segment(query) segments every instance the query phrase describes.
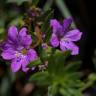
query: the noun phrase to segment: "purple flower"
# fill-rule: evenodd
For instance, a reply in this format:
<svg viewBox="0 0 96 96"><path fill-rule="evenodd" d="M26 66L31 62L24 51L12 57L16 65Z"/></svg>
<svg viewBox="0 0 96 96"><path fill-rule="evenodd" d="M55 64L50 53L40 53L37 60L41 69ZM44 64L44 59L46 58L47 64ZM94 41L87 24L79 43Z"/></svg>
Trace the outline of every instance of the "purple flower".
<svg viewBox="0 0 96 96"><path fill-rule="evenodd" d="M3 44L3 48L2 52L3 51L1 55L3 58L3 59L7 60L11 60L11 68L13 72L18 72L16 71L20 70L20 67L24 72L28 71L29 68L27 68L28 63L31 61L36 60L38 56L37 55L36 51L35 50L30 48L30 44L32 43L31 35L27 35L27 29L24 27L18 32L17 28L15 26L11 26L8 31L8 36L7 41Z"/></svg>
<svg viewBox="0 0 96 96"><path fill-rule="evenodd" d="M60 24L56 19L52 19L50 22L50 26L51 26L53 31L50 41L51 44L54 48L60 46L60 49L63 51L70 50L72 55L77 55L79 53L79 49L78 46L77 46L72 42L75 41L73 42L80 40L82 34L78 29L74 29L70 31L69 32L69 28L72 22L72 18L68 18L64 20L63 23L64 24Z"/></svg>

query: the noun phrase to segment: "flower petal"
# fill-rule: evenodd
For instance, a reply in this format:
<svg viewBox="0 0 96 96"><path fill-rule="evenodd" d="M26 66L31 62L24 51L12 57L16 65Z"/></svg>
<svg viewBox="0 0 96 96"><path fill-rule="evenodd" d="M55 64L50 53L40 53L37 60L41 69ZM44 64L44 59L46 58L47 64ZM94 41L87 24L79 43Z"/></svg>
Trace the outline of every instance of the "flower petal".
<svg viewBox="0 0 96 96"><path fill-rule="evenodd" d="M16 58L12 60L11 67L12 72L18 72L16 71L20 70L21 66L21 58Z"/></svg>
<svg viewBox="0 0 96 96"><path fill-rule="evenodd" d="M76 41L80 40L81 36L82 36L82 32L81 32L77 29L73 29L75 30L70 31L67 33L66 34L64 37L64 38L68 38L68 40L72 41Z"/></svg>
<svg viewBox="0 0 96 96"><path fill-rule="evenodd" d="M27 33L27 29L28 28L24 27L20 30L19 35L19 41L21 44L22 45L25 47L28 47L32 42L32 40L31 35L27 35L26 31Z"/></svg>
<svg viewBox="0 0 96 96"><path fill-rule="evenodd" d="M70 26L72 22L72 17L67 17L69 18L64 19L63 24L63 30L64 32L68 31L68 29Z"/></svg>
<svg viewBox="0 0 96 96"><path fill-rule="evenodd" d="M23 55L21 58L21 63L23 68L27 67L28 63L29 63L29 59L27 55Z"/></svg>
<svg viewBox="0 0 96 96"><path fill-rule="evenodd" d="M18 33L18 31L16 27L17 26L11 26L8 30L8 38L13 41L15 41L17 37Z"/></svg>
<svg viewBox="0 0 96 96"><path fill-rule="evenodd" d="M79 50L78 46L76 46L73 42L61 40L60 43L60 47L62 51L70 50L72 55L76 55L79 54Z"/></svg>
<svg viewBox="0 0 96 96"><path fill-rule="evenodd" d="M63 37L66 38L70 41L77 41L81 39L82 33L83 32L81 32L77 29L73 29L75 30L70 31L67 33L65 33L67 34Z"/></svg>
<svg viewBox="0 0 96 96"><path fill-rule="evenodd" d="M50 25L53 29L53 33L56 33L57 32L60 25L60 24L56 19L52 19L51 21L50 19Z"/></svg>
<svg viewBox="0 0 96 96"><path fill-rule="evenodd" d="M3 58L3 59L7 60L11 60L11 59L15 58L15 51L11 49L9 49L4 51L3 51L1 55Z"/></svg>
<svg viewBox="0 0 96 96"><path fill-rule="evenodd" d="M36 51L33 49L29 49L27 55L30 61L34 61L35 60L38 58Z"/></svg>
<svg viewBox="0 0 96 96"><path fill-rule="evenodd" d="M60 41L60 48L62 51L66 51L67 49L65 46L65 42L64 41Z"/></svg>
<svg viewBox="0 0 96 96"><path fill-rule="evenodd" d="M21 60L22 67L22 71L26 72L30 69L28 67L27 69L28 62L29 64L29 59L27 55L23 55L22 59Z"/></svg>
<svg viewBox="0 0 96 96"><path fill-rule="evenodd" d="M20 41L23 46L27 47L31 45L32 41L31 35L27 35L22 38L20 38Z"/></svg>
<svg viewBox="0 0 96 96"><path fill-rule="evenodd" d="M5 42L2 47L4 49L2 50L7 50L12 49L13 51L14 47L15 49L14 44L10 44L9 42Z"/></svg>
<svg viewBox="0 0 96 96"><path fill-rule="evenodd" d="M56 35L62 36L64 32L62 30L62 26L56 19L52 19L51 21L50 19L50 26L52 27L53 33L58 34Z"/></svg>
<svg viewBox="0 0 96 96"><path fill-rule="evenodd" d="M23 37L27 35L26 31L27 33L27 29L28 28L24 27L20 30L19 35L21 37Z"/></svg>
<svg viewBox="0 0 96 96"><path fill-rule="evenodd" d="M22 71L25 72L27 72L29 69L30 68L22 67Z"/></svg>
<svg viewBox="0 0 96 96"><path fill-rule="evenodd" d="M55 36L57 35L53 33L51 37L50 42L53 47L58 47L59 45L59 41L57 36Z"/></svg>

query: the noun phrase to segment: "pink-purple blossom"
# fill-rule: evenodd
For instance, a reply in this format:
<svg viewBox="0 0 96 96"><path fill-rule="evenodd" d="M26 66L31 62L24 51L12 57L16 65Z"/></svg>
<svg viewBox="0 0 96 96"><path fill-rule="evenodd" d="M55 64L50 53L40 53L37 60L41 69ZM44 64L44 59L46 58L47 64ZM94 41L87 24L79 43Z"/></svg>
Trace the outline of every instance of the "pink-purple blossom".
<svg viewBox="0 0 96 96"><path fill-rule="evenodd" d="M62 22L64 23L62 24L58 21L56 19L52 19L50 22L50 26L52 27L52 32L53 30L52 35L50 41L51 44L54 48L59 47L61 47L59 48L63 51L70 50L72 55L76 55L79 54L79 50L78 46L76 46L74 42L78 41L79 40L80 40L82 33L83 32L81 32L77 29L75 29L69 30L69 28L72 22L72 18L71 17L66 19Z"/></svg>
<svg viewBox="0 0 96 96"><path fill-rule="evenodd" d="M37 59L38 58L37 54L35 50L30 48L30 46L32 42L32 40L31 35L28 35L27 32L27 28L24 27L18 32L17 28L15 26L11 26L8 30L8 37L6 41L3 45L1 57L2 55L3 59L7 60L11 60L11 68L13 72L16 72L21 69L25 72L29 70L29 68L27 68L28 63L30 63L32 61Z"/></svg>

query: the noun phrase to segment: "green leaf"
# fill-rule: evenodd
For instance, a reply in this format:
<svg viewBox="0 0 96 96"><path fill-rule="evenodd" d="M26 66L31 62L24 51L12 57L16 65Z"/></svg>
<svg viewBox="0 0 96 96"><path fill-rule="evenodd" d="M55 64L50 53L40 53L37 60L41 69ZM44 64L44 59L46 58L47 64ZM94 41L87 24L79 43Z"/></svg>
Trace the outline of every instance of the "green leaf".
<svg viewBox="0 0 96 96"><path fill-rule="evenodd" d="M32 0L32 5L36 6L39 2L39 0Z"/></svg>
<svg viewBox="0 0 96 96"><path fill-rule="evenodd" d="M45 40L45 42L49 42L52 32L51 33L51 28L49 27L46 33Z"/></svg>
<svg viewBox="0 0 96 96"><path fill-rule="evenodd" d="M59 90L59 92L60 92L62 96L71 96L71 94L69 93L67 88L62 88L62 86Z"/></svg>
<svg viewBox="0 0 96 96"><path fill-rule="evenodd" d="M10 27L12 25L20 26L24 25L23 17L21 16L15 18L9 23Z"/></svg>
<svg viewBox="0 0 96 96"><path fill-rule="evenodd" d="M36 73L30 77L29 81L32 82L33 82L37 85L41 86L45 86L50 84L52 82L50 77L47 71L43 72L40 72Z"/></svg>
<svg viewBox="0 0 96 96"><path fill-rule="evenodd" d="M69 83L75 83L72 81L76 81L75 82L80 79L80 73L78 72L72 72L74 73L70 72L72 73L66 72L65 74L65 71L62 77L63 80L66 81L71 82ZM75 84L73 84L73 85L74 85Z"/></svg>
<svg viewBox="0 0 96 96"><path fill-rule="evenodd" d="M46 30L50 27L49 24L50 26L49 22L51 21L49 21L53 16L53 11L52 10L48 10L44 15L45 16L44 21L41 27L41 32L45 32L46 34Z"/></svg>
<svg viewBox="0 0 96 96"><path fill-rule="evenodd" d="M6 35L4 31L5 31L3 27L0 27L0 40L2 41L5 37Z"/></svg>
<svg viewBox="0 0 96 96"><path fill-rule="evenodd" d="M54 0L47 0L43 8L44 11L46 11L50 9L52 5Z"/></svg>
<svg viewBox="0 0 96 96"><path fill-rule="evenodd" d="M38 59L33 61L28 64L28 67L31 68L34 66L36 66L42 64L41 60L40 59L39 57Z"/></svg>
<svg viewBox="0 0 96 96"><path fill-rule="evenodd" d="M24 2L29 0L7 0L7 3L18 3L16 4L20 5Z"/></svg>
<svg viewBox="0 0 96 96"><path fill-rule="evenodd" d="M42 62L46 61L48 57L48 55L46 51L42 48L42 46L41 44L38 48L39 53L38 51L39 55L40 53L40 58Z"/></svg>
<svg viewBox="0 0 96 96"><path fill-rule="evenodd" d="M78 89L73 88L69 88L68 87L64 88L60 88L60 92L62 95L63 96L83 96L82 92Z"/></svg>
<svg viewBox="0 0 96 96"><path fill-rule="evenodd" d="M91 73L88 77L89 80L92 81L96 81L96 74L95 73Z"/></svg>
<svg viewBox="0 0 96 96"><path fill-rule="evenodd" d="M56 50L54 54L51 55L48 62L49 62L48 65L48 70L51 75L53 75L53 74L57 76L61 76L64 75L64 69L65 65L64 67L65 63L66 58L71 54L69 53L71 52L67 51L63 53L61 51L57 50Z"/></svg>
<svg viewBox="0 0 96 96"><path fill-rule="evenodd" d="M81 62L77 61L78 62L73 62L67 65L66 66L64 70L67 72L75 72L80 68Z"/></svg>
<svg viewBox="0 0 96 96"><path fill-rule="evenodd" d="M0 27L0 36L3 32L4 34L4 28Z"/></svg>
<svg viewBox="0 0 96 96"><path fill-rule="evenodd" d="M56 96L56 95L58 92L58 84L57 83L53 83L52 85L48 87L48 96Z"/></svg>

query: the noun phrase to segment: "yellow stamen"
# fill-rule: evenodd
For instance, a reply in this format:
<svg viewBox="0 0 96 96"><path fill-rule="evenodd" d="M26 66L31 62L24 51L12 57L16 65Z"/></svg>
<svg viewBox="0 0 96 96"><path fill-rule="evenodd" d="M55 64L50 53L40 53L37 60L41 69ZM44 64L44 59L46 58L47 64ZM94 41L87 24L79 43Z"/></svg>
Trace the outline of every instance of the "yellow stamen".
<svg viewBox="0 0 96 96"><path fill-rule="evenodd" d="M26 49L22 49L22 54L26 54L27 52L27 50Z"/></svg>

